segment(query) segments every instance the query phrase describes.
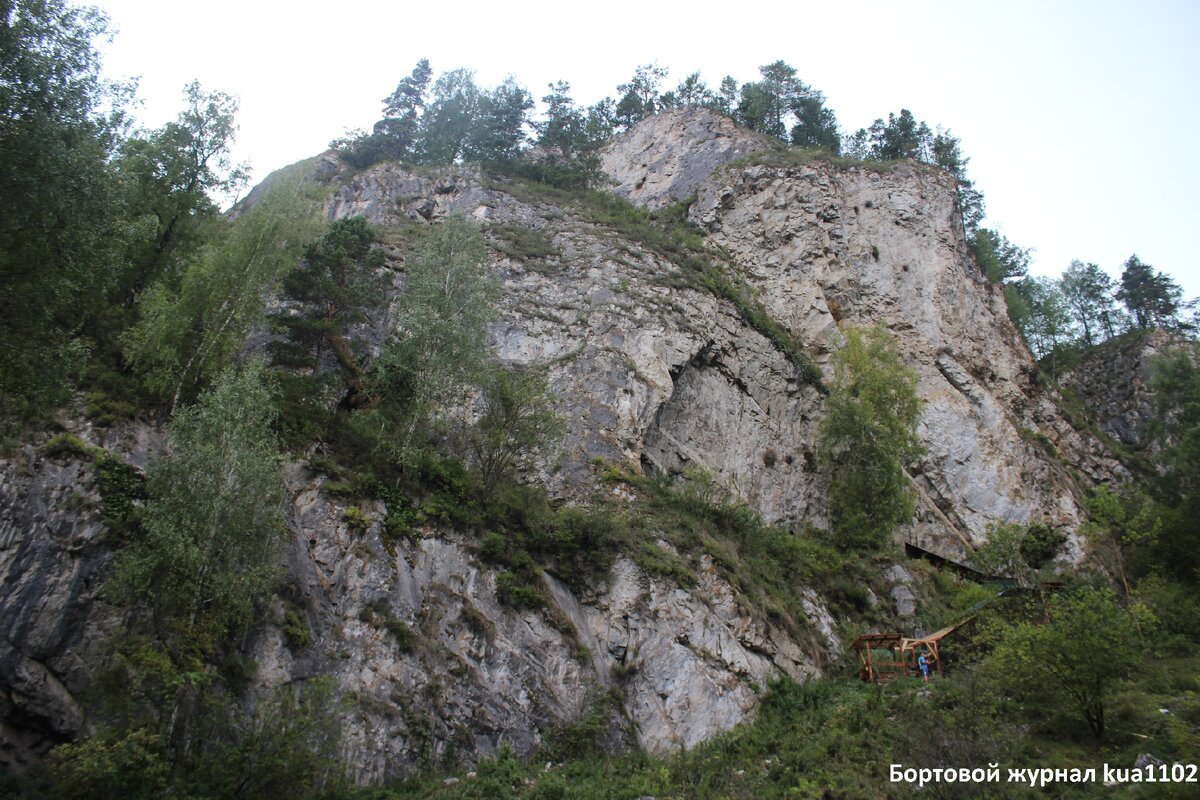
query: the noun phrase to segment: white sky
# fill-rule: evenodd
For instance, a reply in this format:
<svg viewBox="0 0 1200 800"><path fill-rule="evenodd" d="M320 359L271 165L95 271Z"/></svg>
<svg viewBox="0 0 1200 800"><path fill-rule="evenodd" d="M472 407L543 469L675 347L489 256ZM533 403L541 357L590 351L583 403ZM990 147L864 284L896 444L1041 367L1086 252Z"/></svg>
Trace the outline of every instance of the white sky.
<svg viewBox="0 0 1200 800"><path fill-rule="evenodd" d="M825 93L843 128L852 131L903 107L960 137L971 175L986 197L990 222L1016 243L1035 249L1034 273L1059 274L1073 258L1096 262L1116 277L1132 252L1183 284L1187 300L1200 294L1200 202L1200 160L1194 150L1200 125L1200 2L1160 0L1138 2L1023 0L996 2L760 2L744 0L719 4L631 2L373 2L116 0L92 0L108 13L118 36L104 48L106 72L113 77L140 77L141 119L150 127L172 119L181 108L182 88L190 79L241 97L236 159L250 161L257 181L279 167L315 154L349 128L368 128L380 115L381 101L421 57L428 57L436 73L461 66L475 69L478 83L490 87L510 73L539 98L552 80L569 80L577 101L587 104L614 92L639 64L655 61L672 69L665 89L697 69L714 89L724 75L754 81L758 66L782 58L809 84Z"/></svg>

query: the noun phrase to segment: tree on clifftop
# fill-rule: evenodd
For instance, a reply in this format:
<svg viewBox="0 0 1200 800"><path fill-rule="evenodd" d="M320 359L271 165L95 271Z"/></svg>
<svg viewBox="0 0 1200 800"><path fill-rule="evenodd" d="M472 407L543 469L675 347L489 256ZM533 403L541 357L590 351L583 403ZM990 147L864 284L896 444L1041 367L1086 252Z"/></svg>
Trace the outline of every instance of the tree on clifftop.
<svg viewBox="0 0 1200 800"><path fill-rule="evenodd" d="M1170 327L1176 323L1183 290L1166 274L1154 271L1153 267L1140 261L1135 253L1125 263L1116 297L1125 304L1134 317L1137 327L1145 329L1153 326Z"/></svg>

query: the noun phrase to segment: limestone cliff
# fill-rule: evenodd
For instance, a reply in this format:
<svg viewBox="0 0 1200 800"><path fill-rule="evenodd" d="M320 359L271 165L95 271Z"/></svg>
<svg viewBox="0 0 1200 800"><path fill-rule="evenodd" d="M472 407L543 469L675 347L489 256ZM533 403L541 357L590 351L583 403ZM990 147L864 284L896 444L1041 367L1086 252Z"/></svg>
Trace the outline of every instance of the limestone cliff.
<svg viewBox="0 0 1200 800"><path fill-rule="evenodd" d="M1151 436L1151 424L1155 418L1152 387L1154 358L1169 353L1187 340L1163 330L1133 332L1104 342L1085 354L1082 360L1059 378L1064 390L1075 393L1085 417L1100 431L1130 450L1154 452L1156 445Z"/></svg>
<svg viewBox="0 0 1200 800"><path fill-rule="evenodd" d="M744 719L770 676L818 674L838 649L836 624L818 595L800 586L812 636L801 639L746 609L706 555L693 564L698 583L685 589L620 557L606 581L580 596L547 575L550 610L517 612L496 601L495 576L458 535L432 527L413 540L385 547L375 507L367 531L351 529L337 500L322 492L323 478L296 464L289 469L288 596L252 644L260 688L331 673L341 694L355 700L345 719L346 753L361 782L381 780L451 751L485 755L506 742L526 754L555 727L580 715L597 692L616 691L621 707L615 723L652 751L693 744ZM603 158L616 192L652 209L695 197L688 212L719 263L822 366L844 326L880 322L894 333L905 359L920 375L926 459L911 476L921 498L916 518L900 535L934 550L956 553L985 538L989 523L1039 521L1073 531L1080 521L1079 481L1111 479L1121 468L1096 442L1066 424L1005 313L1002 294L983 279L967 253L950 178L914 163L872 168L795 158L704 110L662 113L614 140ZM813 451L824 396L812 380L729 300L683 279L683 267L614 227L597 222L576 202L553 203L530 188L464 168L420 172L385 163L356 174L327 154L316 169L331 186L328 219L364 215L386 232L461 212L484 228L504 287L491 339L499 359L545 366L568 427L561 462L540 477L559 497L586 501L596 487L593 463L598 457L633 469L671 472L699 464L769 521L789 526L825 524L824 484ZM105 633L121 622L94 597L109 556L88 466L28 449L0 463L1 683L5 713L2 759L18 764L88 727L79 701ZM147 432L103 434L83 426L75 433L141 464ZM312 633L302 647L285 636L288 610ZM395 619L419 634L410 646L377 620ZM392 247L389 265L402 277L404 249Z"/></svg>

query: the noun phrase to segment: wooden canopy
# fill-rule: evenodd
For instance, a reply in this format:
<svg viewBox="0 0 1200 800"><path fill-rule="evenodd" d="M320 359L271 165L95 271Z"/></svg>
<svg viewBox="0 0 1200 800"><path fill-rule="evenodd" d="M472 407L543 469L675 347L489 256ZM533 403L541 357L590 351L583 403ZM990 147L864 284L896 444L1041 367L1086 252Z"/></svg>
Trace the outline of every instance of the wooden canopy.
<svg viewBox="0 0 1200 800"><path fill-rule="evenodd" d="M941 673L941 660L938 650L940 640L970 619L969 617L953 625L921 638L911 638L895 633L877 633L860 635L851 646L858 654L860 663L859 676L865 682L885 682L898 677L919 674L918 658L922 648L928 651L940 675Z"/></svg>

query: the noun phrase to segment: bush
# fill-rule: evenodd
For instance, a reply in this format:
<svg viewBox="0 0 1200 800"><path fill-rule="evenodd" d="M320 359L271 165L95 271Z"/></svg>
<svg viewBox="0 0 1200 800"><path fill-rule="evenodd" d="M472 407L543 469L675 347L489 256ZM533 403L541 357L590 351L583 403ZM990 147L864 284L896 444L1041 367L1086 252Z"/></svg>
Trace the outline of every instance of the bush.
<svg viewBox="0 0 1200 800"><path fill-rule="evenodd" d="M64 433L53 436L43 447L43 451L48 458L72 458L90 461L104 452L100 449L84 442L74 435Z"/></svg>
<svg viewBox="0 0 1200 800"><path fill-rule="evenodd" d="M360 533L367 531L371 527L372 523L371 517L356 506L349 506L344 511L342 517L343 521L347 523L348 527L353 531Z"/></svg>
<svg viewBox="0 0 1200 800"><path fill-rule="evenodd" d="M170 779L170 770L161 738L147 731L136 729L121 735L111 732L101 732L81 742L58 746L51 755L51 773L55 797L64 800L109 800L115 797L152 800L166 795Z"/></svg>
<svg viewBox="0 0 1200 800"><path fill-rule="evenodd" d="M1105 587L1084 584L1049 599L1044 610L1049 620L1044 625L1026 621L1002 625L998 630L995 648L985 663L987 671L999 686L1006 687L1016 695L1062 709L1071 709L1083 719L1096 738L1103 738L1106 729L1105 708L1118 682L1132 674L1146 656L1142 630L1152 619L1145 607L1135 605L1127 609L1119 606L1112 591Z"/></svg>
<svg viewBox="0 0 1200 800"><path fill-rule="evenodd" d="M545 600L540 591L529 583L526 579L509 570L503 570L496 575L496 596L504 604L516 609L529 608L539 608L545 606Z"/></svg>

